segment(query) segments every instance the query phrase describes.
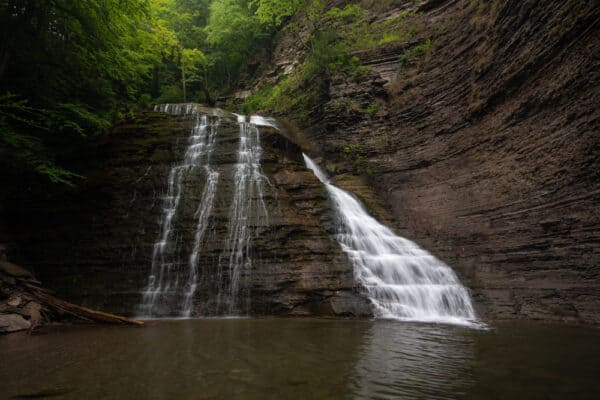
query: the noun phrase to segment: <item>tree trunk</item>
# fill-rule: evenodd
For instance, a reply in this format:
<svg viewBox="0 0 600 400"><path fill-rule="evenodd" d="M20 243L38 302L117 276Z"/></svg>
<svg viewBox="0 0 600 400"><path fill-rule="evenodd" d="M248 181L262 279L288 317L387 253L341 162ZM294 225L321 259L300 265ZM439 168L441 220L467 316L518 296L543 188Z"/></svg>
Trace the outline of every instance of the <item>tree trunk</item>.
<svg viewBox="0 0 600 400"><path fill-rule="evenodd" d="M160 95L160 74L159 65L156 64L153 66L152 75L151 94L154 99Z"/></svg>
<svg viewBox="0 0 600 400"><path fill-rule="evenodd" d="M49 308L58 313L67 314L79 319L92 322L110 323L117 324L143 325L142 321L133 320L128 318L99 311L80 306L61 300L47 293L43 290L37 287L31 285L27 285L34 296L37 297L42 305Z"/></svg>
<svg viewBox="0 0 600 400"><path fill-rule="evenodd" d="M206 82L205 82L201 80L199 83L201 89L206 99L207 105L213 107L215 106L216 101L212 96Z"/></svg>
<svg viewBox="0 0 600 400"><path fill-rule="evenodd" d="M183 95L183 102L185 103L187 102L186 93L186 82L185 67L182 61L182 67L181 65L182 73L182 77Z"/></svg>

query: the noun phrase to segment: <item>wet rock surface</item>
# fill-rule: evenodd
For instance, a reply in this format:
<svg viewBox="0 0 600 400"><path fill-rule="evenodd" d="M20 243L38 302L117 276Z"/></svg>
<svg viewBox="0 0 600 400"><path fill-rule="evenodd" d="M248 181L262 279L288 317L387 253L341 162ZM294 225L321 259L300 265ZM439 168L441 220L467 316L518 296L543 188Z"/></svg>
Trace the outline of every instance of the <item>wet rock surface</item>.
<svg viewBox="0 0 600 400"><path fill-rule="evenodd" d="M31 323L22 316L18 314L0 314L0 333L10 333L29 329L31 327Z"/></svg>
<svg viewBox="0 0 600 400"><path fill-rule="evenodd" d="M9 333L32 329L39 325L42 321L42 307L38 300L27 292L27 286L36 287L39 283L28 270L22 267L7 261L6 250L7 246L0 244L0 333Z"/></svg>

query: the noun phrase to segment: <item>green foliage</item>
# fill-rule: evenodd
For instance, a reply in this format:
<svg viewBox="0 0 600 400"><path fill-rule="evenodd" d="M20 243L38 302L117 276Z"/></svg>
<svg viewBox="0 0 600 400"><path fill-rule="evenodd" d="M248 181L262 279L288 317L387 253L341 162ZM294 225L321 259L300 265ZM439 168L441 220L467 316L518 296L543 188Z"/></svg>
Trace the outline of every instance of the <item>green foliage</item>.
<svg viewBox="0 0 600 400"><path fill-rule="evenodd" d="M146 109L150 108L153 104L153 100L151 95L149 93L145 93L140 96L137 105L139 108Z"/></svg>
<svg viewBox="0 0 600 400"><path fill-rule="evenodd" d="M311 40L309 53L304 62L301 76L304 81L312 80L315 76L325 74L334 69L339 68L342 63L340 59L346 56L347 50L343 43L337 40L337 35L334 29L330 29L320 32Z"/></svg>
<svg viewBox="0 0 600 400"><path fill-rule="evenodd" d="M190 100L211 102L215 94L228 93L260 60L268 57L274 35L280 28L296 32L308 49L302 63L292 75L283 76L276 84L262 89L246 100L244 112L260 109L282 114L290 112L301 118L319 110L329 82L336 75L359 77L368 71L352 51L413 38L417 29L406 21L416 15L403 12L385 20L372 22L368 17L369 11L359 4L369 4L367 0L351 2L343 7L331 7L332 2L325 0L7 0L0 3L0 141L0 151L57 182L72 183L74 176L53 164L62 146L104 132L118 119L130 114L135 106L146 108L156 103ZM402 62L408 63L429 53L431 45L429 41L403 54ZM369 7L393 8L392 0L372 2ZM369 116L377 113L376 105L369 105L363 112Z"/></svg>
<svg viewBox="0 0 600 400"><path fill-rule="evenodd" d="M207 63L207 59L203 52L195 48L191 49L186 48L181 50L181 63L187 71L193 72L194 71L198 71L201 67Z"/></svg>
<svg viewBox="0 0 600 400"><path fill-rule="evenodd" d="M371 117L373 117L379 110L379 106L377 103L373 103L369 105L364 109L364 112Z"/></svg>
<svg viewBox="0 0 600 400"><path fill-rule="evenodd" d="M285 77L278 83L272 86L263 88L246 100L242 108L243 113L260 110L278 113L292 113L301 120L311 112L319 108L319 104L331 76L338 74L355 77L359 77L371 69L362 66L359 58L350 54L356 45L356 36L364 36L364 29L359 31L356 27L363 26L361 20L366 11L357 4L350 4L342 8L334 7L325 12L325 3L321 1L311 1L304 11L304 22L312 26L314 32L308 43L308 52L302 64L292 76ZM342 23L342 27L335 25Z"/></svg>
<svg viewBox="0 0 600 400"><path fill-rule="evenodd" d="M256 9L255 14L261 24L269 26L280 26L285 19L295 14L300 10L306 7L309 0L252 0L250 3L250 7Z"/></svg>
<svg viewBox="0 0 600 400"><path fill-rule="evenodd" d="M13 161L20 162L55 182L72 184L77 175L56 166L53 161L57 150L70 140L107 129L118 108L126 108L132 103L145 83L151 66L137 31L147 17L147 2L143 0L93 0L73 2L66 0L41 1L25 0L12 0L0 3L0 76L0 122L1 128L0 151Z"/></svg>
<svg viewBox="0 0 600 400"><path fill-rule="evenodd" d="M242 108L243 112L262 110L282 114L291 112L299 118L304 118L312 111L318 107L323 94L323 89L332 73L342 73L354 76L358 76L364 73L367 69L361 66L358 58L350 56L347 46L338 40L335 30L328 29L315 35L310 42L310 51L296 74L286 77L274 86L263 88L247 99Z"/></svg>
<svg viewBox="0 0 600 400"><path fill-rule="evenodd" d="M48 112L56 123L52 125L53 132L63 132L71 130L73 132L84 136L88 132L104 131L110 127L111 122L107 115L97 112L93 112L82 103L77 103L60 103L56 104L54 110Z"/></svg>
<svg viewBox="0 0 600 400"><path fill-rule="evenodd" d="M358 4L348 4L342 9L335 7L332 8L325 13L324 17L334 20L348 22L356 20L364 16L365 10Z"/></svg>
<svg viewBox="0 0 600 400"><path fill-rule="evenodd" d="M284 90L281 88L285 85L283 80L277 85L273 86L266 86L262 88L256 93L247 98L242 107L242 113L248 114L260 110L272 109L276 103L275 100L280 94Z"/></svg>
<svg viewBox="0 0 600 400"><path fill-rule="evenodd" d="M183 100L181 87L185 71L191 99L204 96L209 59L200 48L205 46L209 4L212 0L91 0L81 1L59 0L8 0L0 3L0 86L2 137L0 141L0 152L6 157L19 161L56 182L69 183L74 176L55 166L52 161L61 148L78 138L104 132L115 120L131 113L131 107L149 107L155 98L166 97L173 101Z"/></svg>
<svg viewBox="0 0 600 400"><path fill-rule="evenodd" d="M175 103L180 102L183 98L183 93L182 89L180 85L167 85L162 87L162 91L160 96L154 101L158 104L169 103Z"/></svg>
<svg viewBox="0 0 600 400"><path fill-rule="evenodd" d="M207 35L205 31L205 26L208 20L210 0L150 0L150 16L147 35L154 51L153 66L153 83L150 91L156 98L168 98L173 102L180 102L190 98L194 99L208 87L206 74L210 67L209 59L203 50L206 46ZM174 86L180 86L182 90L176 91Z"/></svg>
<svg viewBox="0 0 600 400"><path fill-rule="evenodd" d="M341 9L335 6L323 14L322 20L327 22L327 25L334 25L339 39L350 50L369 49L393 42L405 41L413 37L416 33L416 25L413 23L406 23L409 18L415 17L415 14L407 11L401 12L389 18L379 21L369 22L367 16L367 10L363 8L358 4L350 4Z"/></svg>
<svg viewBox="0 0 600 400"><path fill-rule="evenodd" d="M213 0L210 5L210 12L207 25L205 29L206 35L207 52L210 66L209 79L213 85L218 86L221 90L231 88L239 75L260 50L269 46L273 33L263 25L260 20L252 11L247 0Z"/></svg>
<svg viewBox="0 0 600 400"><path fill-rule="evenodd" d="M0 20L9 33L3 38L0 54L9 60L0 75L4 88L29 98L54 97L58 94L70 104L76 100L101 108L117 96L128 99L143 78L140 74L147 67L140 62L140 54L132 49L137 45L136 28L146 12L144 1L94 0L83 2L73 2L65 0L57 0L50 2L23 1L20 8L6 2L0 8Z"/></svg>
<svg viewBox="0 0 600 400"><path fill-rule="evenodd" d="M11 156L36 172L47 177L53 182L69 185L73 185L75 179L82 177L57 166L52 159L52 154L45 143L46 136L50 134L53 126L67 126L70 121L58 118L55 114L29 106L27 100L20 100L13 94L0 95L0 150L10 151Z"/></svg>
<svg viewBox="0 0 600 400"><path fill-rule="evenodd" d="M414 62L427 56L431 51L434 43L431 39L427 39L424 43L406 50L400 58L401 65L407 65L412 62Z"/></svg>
<svg viewBox="0 0 600 400"><path fill-rule="evenodd" d="M283 114L290 113L293 109L293 114L299 118L306 118L311 111L318 105L321 94L320 88L316 85L305 83L300 91L302 83L298 76L289 76L273 86L264 87L255 94L249 97L242 107L242 112L249 113L260 110L278 114Z"/></svg>
<svg viewBox="0 0 600 400"><path fill-rule="evenodd" d="M415 23L407 23L407 19L416 15L406 11L399 13L392 17L381 21L376 21L369 25L367 35L371 35L373 45L370 47L374 47L391 43L409 40L416 35Z"/></svg>
<svg viewBox="0 0 600 400"><path fill-rule="evenodd" d="M362 148L360 145L354 144L350 144L352 145L345 146L343 149L344 156L346 157L352 154L358 154L362 152Z"/></svg>

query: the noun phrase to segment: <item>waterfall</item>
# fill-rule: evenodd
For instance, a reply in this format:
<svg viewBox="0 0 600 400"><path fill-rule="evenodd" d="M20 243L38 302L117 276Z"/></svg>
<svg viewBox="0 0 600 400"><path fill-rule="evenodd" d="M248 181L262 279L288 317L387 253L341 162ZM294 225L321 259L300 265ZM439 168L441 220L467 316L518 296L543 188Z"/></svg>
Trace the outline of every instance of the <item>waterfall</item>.
<svg viewBox="0 0 600 400"><path fill-rule="evenodd" d="M245 116L237 115L239 127L239 144L237 156L237 162L234 167L234 193L229 215L228 234L222 258L227 266L230 281L227 296L227 313L232 314L242 311L238 298L242 273L247 278L252 268L252 240L256 233L256 228L268 225L268 214L264 200L264 186L267 178L262 174L260 164L262 151L258 126L262 125L273 126L271 120L253 116L248 123ZM249 294L245 298L247 308L249 304Z"/></svg>
<svg viewBox="0 0 600 400"><path fill-rule="evenodd" d="M190 317L192 311L193 299L198 283L198 261L203 237L208 226L208 219L211 214L219 176L219 173L206 166L207 182L203 191L198 209L195 215L198 217L194 241L193 251L189 259L189 276L185 291L184 303L182 313L184 317Z"/></svg>
<svg viewBox="0 0 600 400"><path fill-rule="evenodd" d="M349 193L331 184L328 178L310 158L304 155L305 163L325 186L337 214L338 228L336 239L353 264L355 279L365 291L373 306L376 317L392 319L472 325L476 319L469 295L451 268L411 241L396 235L388 228L381 224L368 214L363 205Z"/></svg>
<svg viewBox="0 0 600 400"><path fill-rule="evenodd" d="M155 110L178 115L189 114L196 116L196 122L191 132L183 161L171 168L167 183L167 193L163 200L164 207L159 237L153 246L151 270L147 285L142 294L142 301L138 313L144 317L171 314L174 307L178 307L183 318L191 315L193 297L196 290L198 275L197 270L198 256L211 211L218 183L219 173L211 168L210 161L215 145L219 121L206 115L200 116L192 104L174 105L166 105L156 106ZM204 175L204 187L196 214L197 222L192 253L189 258L187 274L181 273L176 256L178 244L173 229L173 223L183 195L184 183L192 175ZM183 294L183 299L179 306L174 304Z"/></svg>
<svg viewBox="0 0 600 400"><path fill-rule="evenodd" d="M278 128L274 119L257 116L248 117L191 104L165 104L155 106L154 111L178 115L192 115L195 120L182 161L171 168L167 180L167 190L163 200L163 209L158 237L153 246L151 266L147 284L142 293L142 300L138 308L138 317L179 317L188 318L195 314L214 315L236 315L247 313L249 304L249 277L257 257L253 252L253 241L258 236L260 228L268 225L268 213L264 198L265 185L268 181L261 171L261 150L259 126ZM225 129L220 133L221 123L236 126L238 145L235 161L231 173L232 185L223 184L224 190L232 190L231 203L219 204L224 195L216 201L220 175L229 173L226 162L214 167L210 161L217 144L217 137L233 131ZM220 215L214 216L215 202L220 210L227 204L227 234L222 239L222 246L217 257L202 258L207 231L216 229L212 220ZM200 282L203 290L201 295L205 302L195 304ZM192 211L188 205L190 201L197 201L192 222ZM187 262L182 262L179 254L188 250Z"/></svg>
<svg viewBox="0 0 600 400"><path fill-rule="evenodd" d="M264 194L268 180L261 170L262 151L259 128L263 126L278 129L273 119L256 116L247 117L191 104L168 104L155 107L156 111L180 115L192 115L195 119L182 160L169 170L158 236L153 246L151 266L147 284L143 291L138 314L142 317L180 316L186 318L195 315L243 315L250 311L251 274L260 262L259 254L255 254L255 242L270 221ZM306 164L326 187L337 216L338 228L336 239L353 265L356 281L370 300L376 317L406 320L466 324L474 324L476 319L469 295L451 268L411 241L398 236L370 216L360 202L349 193L333 185L311 159L304 155ZM219 153L219 164L213 165L210 160L217 145L217 136L226 135L231 139L237 138L237 151L232 154L227 146L224 153ZM205 247L207 232L215 232L215 221L226 222L220 244L212 239ZM229 177L221 188L226 192L216 197L221 176ZM228 146L236 142L221 138L218 142ZM222 123L233 129L219 131ZM223 163L223 156L231 157L231 161ZM210 252L203 258L204 250ZM179 257L185 251L185 257Z"/></svg>

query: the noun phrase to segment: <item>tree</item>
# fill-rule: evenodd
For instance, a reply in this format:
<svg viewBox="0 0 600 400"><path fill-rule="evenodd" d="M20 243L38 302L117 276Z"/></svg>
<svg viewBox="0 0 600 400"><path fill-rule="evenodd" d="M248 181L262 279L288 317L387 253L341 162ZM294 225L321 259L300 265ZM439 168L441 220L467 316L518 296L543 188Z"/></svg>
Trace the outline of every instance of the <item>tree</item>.
<svg viewBox="0 0 600 400"><path fill-rule="evenodd" d="M211 67L210 76L212 84L216 85L222 88L231 88L235 80L248 62L254 58L261 48L265 48L270 42L271 36L251 10L247 0L213 0L210 6L210 11L208 23L205 29L207 36L207 54Z"/></svg>
<svg viewBox="0 0 600 400"><path fill-rule="evenodd" d="M242 74L269 49L275 30L285 19L302 10L309 16L306 6L320 3L324 0L69 0L0 0L0 152L3 158L22 163L55 181L70 184L76 176L59 168L53 161L62 149L108 129L110 125L140 106L147 106L153 102L198 101L214 102L211 92L231 90Z"/></svg>
<svg viewBox="0 0 600 400"><path fill-rule="evenodd" d="M0 89L0 151L5 154L57 182L70 183L74 176L55 166L53 160L55 151L76 136L92 134L107 128L118 110L134 100L143 88L152 65L147 58L137 33L147 17L147 5L145 0L91 0L74 2L67 0L8 0L0 3Z"/></svg>
<svg viewBox="0 0 600 400"><path fill-rule="evenodd" d="M186 101L190 98L198 99L197 92L203 93L204 100L210 104L214 103L209 88L206 75L209 67L208 59L200 48L206 47L206 33L204 29L208 16L209 0L153 0L151 4L151 12L152 20L151 29L153 36L160 42L155 46L160 49L160 57L155 66L153 73L153 95L160 101Z"/></svg>
<svg viewBox="0 0 600 400"><path fill-rule="evenodd" d="M182 73L182 77L183 99L185 103L187 101L186 94L186 81L203 82L202 78L197 74L207 63L207 59L203 52L197 49L187 49L183 48L181 51L181 61L180 61ZM205 84L202 84L203 89L209 103L212 102L211 97ZM186 72L188 76L186 80Z"/></svg>
<svg viewBox="0 0 600 400"><path fill-rule="evenodd" d="M253 0L249 4L256 9L255 13L261 23L267 25L280 26L285 18L294 15L307 5L309 0Z"/></svg>

